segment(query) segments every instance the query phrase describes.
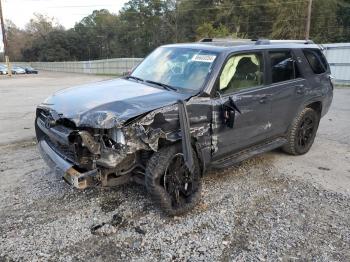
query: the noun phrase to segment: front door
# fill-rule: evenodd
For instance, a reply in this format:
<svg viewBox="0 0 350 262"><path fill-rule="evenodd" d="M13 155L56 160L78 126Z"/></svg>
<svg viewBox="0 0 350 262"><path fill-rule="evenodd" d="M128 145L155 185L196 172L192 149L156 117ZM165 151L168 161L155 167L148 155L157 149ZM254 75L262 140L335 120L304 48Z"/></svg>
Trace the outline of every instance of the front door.
<svg viewBox="0 0 350 262"><path fill-rule="evenodd" d="M213 161L234 152L255 144L268 138L271 127L270 117L271 111L270 98L271 94L269 88L264 86L265 80L264 60L262 52L255 52L251 53L237 54L230 57L224 66L216 85L217 93L216 97L213 101L212 147L213 149Z"/></svg>

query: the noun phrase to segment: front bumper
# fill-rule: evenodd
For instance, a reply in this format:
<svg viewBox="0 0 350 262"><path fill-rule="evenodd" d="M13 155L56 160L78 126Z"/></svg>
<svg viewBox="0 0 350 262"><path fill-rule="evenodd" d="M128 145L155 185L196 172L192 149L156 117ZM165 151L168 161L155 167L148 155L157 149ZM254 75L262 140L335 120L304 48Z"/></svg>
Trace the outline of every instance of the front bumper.
<svg viewBox="0 0 350 262"><path fill-rule="evenodd" d="M39 150L43 158L49 167L56 172L62 174L65 181L71 185L79 189L84 189L94 184L94 179L98 174L98 170L96 169L82 173L77 170L72 163L64 159L64 157L62 156L49 146L49 144L44 140L40 140L38 143Z"/></svg>

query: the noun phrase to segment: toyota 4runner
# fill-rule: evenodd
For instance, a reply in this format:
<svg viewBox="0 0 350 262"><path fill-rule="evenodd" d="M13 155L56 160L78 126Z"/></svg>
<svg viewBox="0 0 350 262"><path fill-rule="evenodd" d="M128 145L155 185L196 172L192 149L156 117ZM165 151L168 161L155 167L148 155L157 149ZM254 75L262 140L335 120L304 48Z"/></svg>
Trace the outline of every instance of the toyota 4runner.
<svg viewBox="0 0 350 262"><path fill-rule="evenodd" d="M293 155L301 155L308 152L313 143L321 117L326 114L331 104L333 93L329 66L319 46L310 41L229 40L204 39L196 43L167 45L159 47L149 55L126 77L66 89L51 96L37 108L35 124L38 144L43 157L49 165L60 171L67 182L80 189L92 186L114 186L132 181L144 184L156 203L169 215L179 215L192 209L200 201L201 189L201 178L208 168L225 168L257 154L281 147L286 152Z"/></svg>

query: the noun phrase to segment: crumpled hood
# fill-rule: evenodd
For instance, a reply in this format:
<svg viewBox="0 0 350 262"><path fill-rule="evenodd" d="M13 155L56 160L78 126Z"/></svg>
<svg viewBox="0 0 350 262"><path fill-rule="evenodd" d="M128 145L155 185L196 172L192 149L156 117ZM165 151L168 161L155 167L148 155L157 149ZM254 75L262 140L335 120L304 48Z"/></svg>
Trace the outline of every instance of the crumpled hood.
<svg viewBox="0 0 350 262"><path fill-rule="evenodd" d="M49 109L61 118L66 118L72 120L78 126L87 126L95 128L110 128L121 125L127 120L131 118L164 106L170 105L179 100L183 100L189 98L192 94L186 94L169 91L150 86L140 83L123 79L115 79L113 80L103 81L95 83L83 85L62 90L47 98L41 106Z"/></svg>

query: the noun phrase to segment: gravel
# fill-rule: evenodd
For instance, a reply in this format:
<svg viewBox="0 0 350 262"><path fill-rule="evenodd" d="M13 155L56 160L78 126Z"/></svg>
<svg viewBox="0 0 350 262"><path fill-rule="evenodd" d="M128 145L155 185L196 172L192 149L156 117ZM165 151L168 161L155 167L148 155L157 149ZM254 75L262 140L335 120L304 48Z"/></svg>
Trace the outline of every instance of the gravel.
<svg viewBox="0 0 350 262"><path fill-rule="evenodd" d="M273 158L269 155L260 156L247 161L236 167L221 171L211 171L204 179L202 201L194 211L184 216L171 218L167 217L154 206L144 188L138 185L130 184L115 188L98 188L80 191L71 188L62 179L46 169L36 150L31 143L1 148L2 176L7 173L14 174L14 180L0 187L2 193L0 197L0 260L10 260L101 261L130 260L139 261L170 260L207 261L226 261L230 260L245 261L269 261L273 260L290 261L298 260L333 261L350 261L350 196L323 189L319 186L280 173L272 164ZM17 176L16 167L20 165L27 171L25 175ZM17 154L25 157L12 162L8 159Z"/></svg>
<svg viewBox="0 0 350 262"><path fill-rule="evenodd" d="M34 134L33 129L34 107L49 94L65 86L99 80L103 77L72 74L43 72L38 76L17 77L10 79L1 79L0 94L4 101L1 105L0 148L0 261L153 261L157 260L176 261L350 261L350 136L348 131L350 127L350 89L336 89L331 110L321 122L315 143L308 154L297 157L289 156L277 150L249 160L236 167L221 171L210 171L203 181L202 201L194 210L185 216L169 218L153 205L144 187L137 185L129 184L115 188L98 188L81 191L71 188L60 177L48 170L38 153L34 142L30 139Z"/></svg>

